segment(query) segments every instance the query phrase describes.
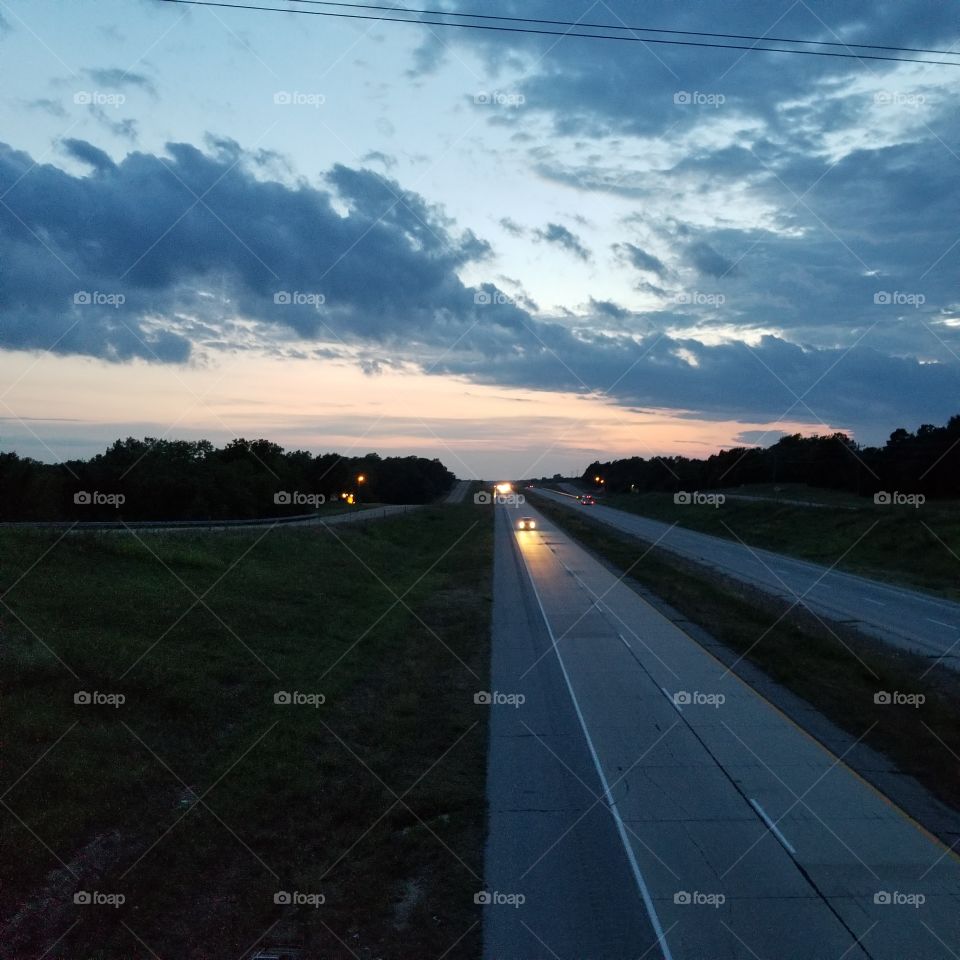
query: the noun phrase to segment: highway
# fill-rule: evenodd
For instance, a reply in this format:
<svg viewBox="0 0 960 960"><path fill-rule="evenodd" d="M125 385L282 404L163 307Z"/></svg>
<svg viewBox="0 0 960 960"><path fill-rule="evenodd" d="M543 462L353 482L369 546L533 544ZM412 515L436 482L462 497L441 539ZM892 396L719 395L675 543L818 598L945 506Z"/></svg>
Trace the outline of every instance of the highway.
<svg viewBox="0 0 960 960"><path fill-rule="evenodd" d="M485 864L484 955L489 960L538 960L542 958L662 958L672 960L945 960L960 953L960 860L759 695L529 505L496 510L490 748L488 766L489 831ZM516 531L513 525L520 514L537 518L537 531Z"/></svg>
<svg viewBox="0 0 960 960"><path fill-rule="evenodd" d="M584 507L568 494L542 489L530 491L577 511L586 511L595 520L777 596L796 602L822 617L845 622L877 638L928 657L954 669L960 669L960 604L751 546L600 505Z"/></svg>
<svg viewBox="0 0 960 960"><path fill-rule="evenodd" d="M444 502L451 504L462 503L467 492L474 482L470 480L456 480Z"/></svg>
<svg viewBox="0 0 960 960"><path fill-rule="evenodd" d="M406 505L387 505L375 507L360 506L353 510L324 517L315 513L267 518L236 520L141 521L33 521L0 523L0 528L19 529L47 529L62 530L70 535L88 532L179 532L242 531L249 528L307 526L329 526L378 519L422 508L419 504Z"/></svg>

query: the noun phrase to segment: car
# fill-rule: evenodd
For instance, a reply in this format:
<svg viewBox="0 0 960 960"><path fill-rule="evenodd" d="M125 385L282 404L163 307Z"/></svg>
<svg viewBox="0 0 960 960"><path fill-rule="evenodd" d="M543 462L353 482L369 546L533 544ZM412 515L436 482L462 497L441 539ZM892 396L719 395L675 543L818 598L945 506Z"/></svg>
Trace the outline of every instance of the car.
<svg viewBox="0 0 960 960"><path fill-rule="evenodd" d="M531 517L520 517L517 522L517 530L531 530L535 529L537 525L535 519Z"/></svg>
<svg viewBox="0 0 960 960"><path fill-rule="evenodd" d="M596 505L596 499L591 495L584 495L579 498L581 504L586 505Z"/></svg>

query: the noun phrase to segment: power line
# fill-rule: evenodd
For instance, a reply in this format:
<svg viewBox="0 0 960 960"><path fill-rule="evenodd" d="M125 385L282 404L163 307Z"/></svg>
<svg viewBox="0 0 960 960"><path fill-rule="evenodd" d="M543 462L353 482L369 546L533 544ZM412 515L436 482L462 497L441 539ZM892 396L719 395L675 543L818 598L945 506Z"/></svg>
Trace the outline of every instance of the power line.
<svg viewBox="0 0 960 960"><path fill-rule="evenodd" d="M877 44L866 44L778 37L746 35L647 27L622 24L618 25L580 21L571 21L499 15L467 13L430 9L411 8L393 5L346 2L337 2L333 0L288 0L305 5L388 11L397 13L455 17L465 19L490 20L558 26L582 29L602 29L644 33L653 33L705 37L717 39L733 39L840 47L848 49L864 49L960 56L960 52L940 49L917 48Z"/></svg>
<svg viewBox="0 0 960 960"><path fill-rule="evenodd" d="M727 44L642 37L575 32L571 30L557 31L474 23L457 23L441 20L409 19L377 15L283 8L242 3L229 3L218 0L158 0L158 2L173 3L183 5L264 12L380 22L402 23L509 33L604 40L608 41L736 50L815 56L845 59L916 63L960 67L960 62L932 60L816 50L807 50L761 47L754 45Z"/></svg>

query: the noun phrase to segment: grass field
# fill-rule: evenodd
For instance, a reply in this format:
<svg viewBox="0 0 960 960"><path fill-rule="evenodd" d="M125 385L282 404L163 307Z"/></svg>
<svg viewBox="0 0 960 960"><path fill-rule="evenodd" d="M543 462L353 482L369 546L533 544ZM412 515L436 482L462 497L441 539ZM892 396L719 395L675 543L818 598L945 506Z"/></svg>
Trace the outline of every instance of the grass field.
<svg viewBox="0 0 960 960"><path fill-rule="evenodd" d="M798 612L787 614L787 602L766 597L728 578L721 578L693 564L590 521L588 517L540 497L536 507L575 537L580 543L678 610L682 615L818 709L840 727L891 758L901 771L911 774L947 804L960 809L960 676L943 667L932 669L929 660L895 650ZM898 691L923 694L926 699L921 708L894 708L873 702L877 691Z"/></svg>
<svg viewBox="0 0 960 960"><path fill-rule="evenodd" d="M836 506L812 507L729 499L721 506L674 504L672 494L613 494L602 499L607 505L729 539L739 538L747 543L829 566L838 561L841 569L960 600L960 504L930 501L919 507L885 506L841 495L828 501ZM758 496L762 493L753 487L750 495ZM793 491L800 499L802 491Z"/></svg>
<svg viewBox="0 0 960 960"><path fill-rule="evenodd" d="M396 519L329 529L275 529L212 534L82 535L0 533L0 689L3 731L0 783L4 878L0 894L0 956L14 960L46 954L48 958L246 957L255 945L308 944L312 957L478 956L480 915L472 894L481 889L487 715L472 694L487 687L492 530L488 511L471 505L428 508ZM101 903L74 904L78 891Z"/></svg>

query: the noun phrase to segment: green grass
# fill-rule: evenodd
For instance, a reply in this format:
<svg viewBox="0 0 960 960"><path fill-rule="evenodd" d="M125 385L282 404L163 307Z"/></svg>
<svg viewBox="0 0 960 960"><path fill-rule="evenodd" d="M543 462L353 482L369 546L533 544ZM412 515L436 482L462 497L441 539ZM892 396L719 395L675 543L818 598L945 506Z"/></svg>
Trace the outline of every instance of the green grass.
<svg viewBox="0 0 960 960"><path fill-rule="evenodd" d="M646 545L557 504L539 499L536 506L596 555L647 589L736 653L762 669L769 676L807 701L840 727L890 757L902 772L911 774L946 803L960 810L960 683L960 676L944 667L930 669L930 660L875 643L838 624L827 626L817 618L797 610L787 613L788 604L659 549L648 550ZM921 708L881 706L873 702L877 691L921 692L927 699Z"/></svg>
<svg viewBox="0 0 960 960"><path fill-rule="evenodd" d="M758 483L718 489L728 495L758 497L775 501L780 500L790 500L820 504L862 507L866 505L865 499L847 491L809 486L805 484L793 483L774 484L770 483Z"/></svg>
<svg viewBox="0 0 960 960"><path fill-rule="evenodd" d="M3 532L0 536L0 692L3 720L3 843L0 936L12 956L36 956L67 930L56 954L95 958L162 955L241 958L255 942L304 941L317 957L439 956L460 938L456 956L479 955L479 912L472 895L481 888L487 715L472 694L487 687L492 532L488 512L470 505L439 507L355 527L137 536ZM124 895L122 908L73 905L77 890ZM323 906L282 907L273 902L278 891L324 894ZM122 707L74 704L77 690L124 695ZM277 705L277 691L323 694L324 705Z"/></svg>
<svg viewBox="0 0 960 960"><path fill-rule="evenodd" d="M749 544L829 566L838 562L839 569L960 600L960 510L954 502L929 501L918 508L898 506L880 506L860 499L858 509L843 509L846 500L837 501L837 509L799 506L728 499L721 507L674 504L672 494L613 494L602 499L607 505L725 538L740 539Z"/></svg>

